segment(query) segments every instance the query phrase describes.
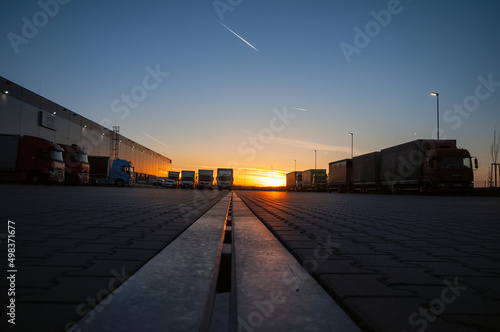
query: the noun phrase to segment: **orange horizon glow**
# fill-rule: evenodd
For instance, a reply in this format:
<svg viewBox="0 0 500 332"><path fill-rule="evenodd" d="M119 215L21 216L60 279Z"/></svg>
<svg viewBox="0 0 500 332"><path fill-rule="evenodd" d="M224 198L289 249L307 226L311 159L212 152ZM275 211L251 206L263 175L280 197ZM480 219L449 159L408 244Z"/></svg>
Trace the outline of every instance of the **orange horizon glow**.
<svg viewBox="0 0 500 332"><path fill-rule="evenodd" d="M235 170L234 181L234 185L239 186L250 186L267 187L271 187L286 186L286 172L281 171L277 170L273 171L269 170L259 169L251 168L253 169L241 169Z"/></svg>
<svg viewBox="0 0 500 332"><path fill-rule="evenodd" d="M234 186L244 186L267 187L277 187L286 185L286 175L288 172L277 170L273 170L273 171L265 169L249 168L236 168L238 169L233 169L234 173ZM213 169L214 173L214 183L216 183L217 169ZM188 170L192 170L199 171L192 168L187 168ZM211 169L206 167L205 169ZM179 169L178 172L182 172Z"/></svg>

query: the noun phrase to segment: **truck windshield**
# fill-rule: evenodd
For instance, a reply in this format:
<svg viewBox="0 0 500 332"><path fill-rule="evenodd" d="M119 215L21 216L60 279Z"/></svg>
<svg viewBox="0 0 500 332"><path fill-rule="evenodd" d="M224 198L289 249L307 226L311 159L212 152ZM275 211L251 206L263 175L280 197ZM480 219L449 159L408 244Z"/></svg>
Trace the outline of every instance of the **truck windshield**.
<svg viewBox="0 0 500 332"><path fill-rule="evenodd" d="M90 163L88 161L87 154L80 153L79 156L79 161L82 163L86 164Z"/></svg>
<svg viewBox="0 0 500 332"><path fill-rule="evenodd" d="M219 180L222 181L231 181L231 177L229 176L219 176Z"/></svg>
<svg viewBox="0 0 500 332"><path fill-rule="evenodd" d="M50 155L51 160L63 162L63 156L62 152L54 150L51 150Z"/></svg>
<svg viewBox="0 0 500 332"><path fill-rule="evenodd" d="M121 170L124 172L129 174L133 173L133 167L123 166L122 166Z"/></svg>
<svg viewBox="0 0 500 332"><path fill-rule="evenodd" d="M186 181L193 181L193 177L185 176L181 178L183 179L181 180Z"/></svg>
<svg viewBox="0 0 500 332"><path fill-rule="evenodd" d="M199 178L200 181L211 181L212 179L212 177L208 175L201 175Z"/></svg>
<svg viewBox="0 0 500 332"><path fill-rule="evenodd" d="M441 159L439 163L441 169L442 168L457 168L470 169L471 167L471 161L469 157L453 156L446 156Z"/></svg>

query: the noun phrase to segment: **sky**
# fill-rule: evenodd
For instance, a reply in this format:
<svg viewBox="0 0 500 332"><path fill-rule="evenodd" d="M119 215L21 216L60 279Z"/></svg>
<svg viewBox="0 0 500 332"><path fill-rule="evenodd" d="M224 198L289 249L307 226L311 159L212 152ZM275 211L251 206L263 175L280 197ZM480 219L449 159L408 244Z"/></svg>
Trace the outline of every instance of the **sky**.
<svg viewBox="0 0 500 332"><path fill-rule="evenodd" d="M391 0L387 1L361 0L262 0L104 1L28 0L2 3L0 13L0 75L96 122L120 126L120 133L172 159L173 170L234 167L238 184L280 185L285 182L284 174L296 170L327 168L330 162L350 157L352 132L354 156L417 139L436 138L437 100L430 92L439 92L440 138L451 138L478 158L480 168L475 173L475 186L483 186L492 160L489 151L496 125L500 130L500 3L495 0Z"/></svg>

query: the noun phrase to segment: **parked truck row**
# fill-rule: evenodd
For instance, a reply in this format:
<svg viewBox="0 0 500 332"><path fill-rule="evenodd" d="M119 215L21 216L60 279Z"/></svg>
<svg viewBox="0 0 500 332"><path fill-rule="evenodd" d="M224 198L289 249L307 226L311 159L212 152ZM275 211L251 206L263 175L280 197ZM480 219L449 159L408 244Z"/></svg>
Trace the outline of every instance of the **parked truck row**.
<svg viewBox="0 0 500 332"><path fill-rule="evenodd" d="M287 189L292 190L300 190L349 192L358 191L365 193L373 191L397 192L407 190L416 190L422 193L427 193L433 191L467 191L473 189L473 170L478 168L477 158L471 156L468 151L457 147L455 139L441 140L420 139L351 158L330 162L327 186L322 183L326 177L326 170L310 170L302 172L292 172L287 174Z"/></svg>
<svg viewBox="0 0 500 332"><path fill-rule="evenodd" d="M105 185L130 186L135 182L134 167L131 162L123 159L113 159L107 156L89 156L86 150L78 145L58 144L42 138L26 135L12 135L0 134L0 144L3 148L3 152L0 156L0 182L16 182L37 184L42 183L50 184L57 183ZM174 188L184 188L213 189L216 183L218 190L232 189L234 179L233 174L233 169L219 168L215 179L213 170L201 170L196 171L184 170L180 172L169 171L168 178L162 180L164 186Z"/></svg>
<svg viewBox="0 0 500 332"><path fill-rule="evenodd" d="M218 190L229 189L227 190L232 190L233 183L234 179L233 174L233 169L217 169L217 176L214 177L214 170L199 169L198 171L184 170L180 172L174 171L169 171L167 179L161 179L161 185L170 188L193 189L206 189L213 190L217 186Z"/></svg>
<svg viewBox="0 0 500 332"><path fill-rule="evenodd" d="M37 184L42 183L48 184L57 183L66 183L75 185L82 184L112 184L120 186L133 184L133 166L130 162L120 159L112 160L108 157L96 156L89 156L86 150L78 145L58 144L42 138L26 135L12 135L0 134L0 146L4 148L4 153L0 154L0 182L13 182Z"/></svg>

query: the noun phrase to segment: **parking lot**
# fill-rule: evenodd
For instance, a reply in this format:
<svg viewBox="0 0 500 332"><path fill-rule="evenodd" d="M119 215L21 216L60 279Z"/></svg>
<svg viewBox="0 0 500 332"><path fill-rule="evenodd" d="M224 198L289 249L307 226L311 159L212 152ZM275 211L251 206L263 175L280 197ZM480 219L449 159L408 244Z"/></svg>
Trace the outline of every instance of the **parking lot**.
<svg viewBox="0 0 500 332"><path fill-rule="evenodd" d="M369 331L496 331L500 325L500 199L487 197L442 197L236 191L238 196L272 232L362 329ZM8 263L7 234L15 228L15 268L4 267L1 275L15 269L16 326L21 330L42 330L63 331L113 291L226 195L227 191L174 190L163 188L136 188L0 185L0 214L3 225L0 229L1 259ZM10 281L4 276L0 282L1 330L7 329ZM238 224L238 215L234 214L234 221Z"/></svg>
<svg viewBox="0 0 500 332"><path fill-rule="evenodd" d="M251 209L329 292L362 328L373 331L498 331L500 326L500 205L499 198L480 197L410 196L267 192L242 192L237 193Z"/></svg>
<svg viewBox="0 0 500 332"><path fill-rule="evenodd" d="M15 313L16 331L62 331L64 326L69 326L122 283L153 256L170 243L190 225L229 192L186 190L173 190L162 188L131 188L52 186L0 185L0 212L2 223L0 230L2 269L0 284L0 330L6 331L13 326L7 323L6 308L11 298L15 299ZM15 254L14 269L7 268L7 233L9 219L15 231ZM6 270L15 270L15 296L8 296L10 281L5 278Z"/></svg>

